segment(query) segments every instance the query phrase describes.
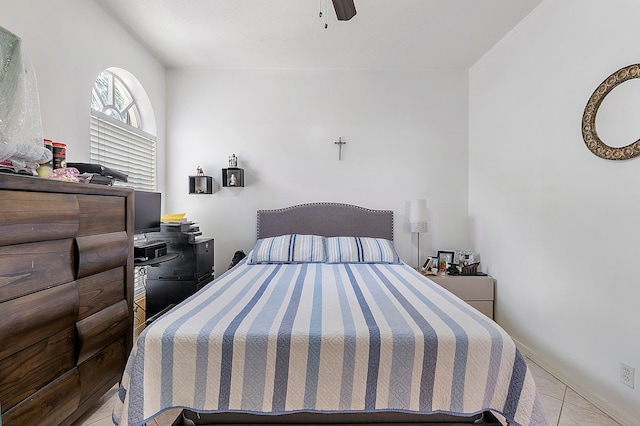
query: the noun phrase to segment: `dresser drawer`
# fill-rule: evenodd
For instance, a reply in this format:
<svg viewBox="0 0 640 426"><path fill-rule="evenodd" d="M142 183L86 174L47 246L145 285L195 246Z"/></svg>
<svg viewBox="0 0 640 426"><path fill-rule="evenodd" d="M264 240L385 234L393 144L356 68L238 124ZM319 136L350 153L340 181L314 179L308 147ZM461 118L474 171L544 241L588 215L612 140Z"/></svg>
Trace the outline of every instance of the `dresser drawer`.
<svg viewBox="0 0 640 426"><path fill-rule="evenodd" d="M61 375L75 367L74 327L69 327L46 339L42 340L0 361L0 400L2 404L2 408L5 412L33 394ZM19 365L23 368L15 368Z"/></svg>
<svg viewBox="0 0 640 426"><path fill-rule="evenodd" d="M35 424L36 419L46 419L46 423L40 423L38 424L56 425L60 423L79 407L81 394L80 389L81 384L78 369L74 368L61 376L24 400L19 404L6 412L2 412L2 419L7 425L20 426L31 426Z"/></svg>
<svg viewBox="0 0 640 426"><path fill-rule="evenodd" d="M1 303L0 308L2 315L2 327L0 327L0 359L7 357L73 326L76 320L78 308L78 296L75 281Z"/></svg>
<svg viewBox="0 0 640 426"><path fill-rule="evenodd" d="M77 198L80 211L78 235L84 235L107 234L126 230L126 212L125 205L126 199L123 197L114 197L95 195L78 195Z"/></svg>
<svg viewBox="0 0 640 426"><path fill-rule="evenodd" d="M76 330L78 337L78 364L81 364L94 355L114 340L127 335L127 330L132 327L130 319L128 305L125 299L103 310L76 323Z"/></svg>
<svg viewBox="0 0 640 426"><path fill-rule="evenodd" d="M77 280L79 296L79 304L78 321L82 320L126 298L125 290L126 274L126 267L123 266L112 269Z"/></svg>
<svg viewBox="0 0 640 426"><path fill-rule="evenodd" d="M0 246L0 302L13 299L73 281L75 276L74 239L69 239L56 240Z"/></svg>
<svg viewBox="0 0 640 426"><path fill-rule="evenodd" d="M0 190L0 212L2 212L2 221L0 221L0 245L6 245L48 240L72 238L77 234L79 228L80 214L78 202L75 195L5 190Z"/></svg>

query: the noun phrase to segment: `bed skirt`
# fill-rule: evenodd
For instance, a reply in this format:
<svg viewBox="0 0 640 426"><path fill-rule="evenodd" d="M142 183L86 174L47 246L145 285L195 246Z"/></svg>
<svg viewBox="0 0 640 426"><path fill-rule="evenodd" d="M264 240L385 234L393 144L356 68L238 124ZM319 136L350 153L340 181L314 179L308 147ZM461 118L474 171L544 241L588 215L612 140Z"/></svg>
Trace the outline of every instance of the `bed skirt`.
<svg viewBox="0 0 640 426"><path fill-rule="evenodd" d="M435 425L450 426L470 424L476 424L488 426L501 426L501 424L491 412L485 412L469 417L456 416L442 413L434 414L417 414L394 412L356 413L299 413L280 415L262 415L239 413L210 413L206 414L185 410L173 425L195 426L210 425L220 426L231 425L235 426L242 425L259 425L263 426L276 425L321 425L334 424L343 426L371 424L380 425Z"/></svg>

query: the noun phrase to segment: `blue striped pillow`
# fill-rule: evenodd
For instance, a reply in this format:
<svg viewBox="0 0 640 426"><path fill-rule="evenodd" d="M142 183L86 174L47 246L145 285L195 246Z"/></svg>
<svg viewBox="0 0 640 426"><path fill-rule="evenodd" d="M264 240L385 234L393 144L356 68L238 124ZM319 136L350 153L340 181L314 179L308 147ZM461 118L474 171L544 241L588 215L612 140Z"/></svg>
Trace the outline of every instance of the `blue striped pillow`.
<svg viewBox="0 0 640 426"><path fill-rule="evenodd" d="M312 263L325 262L326 257L324 237L315 235L286 234L281 236L259 239L251 253L248 264L274 263Z"/></svg>
<svg viewBox="0 0 640 426"><path fill-rule="evenodd" d="M360 237L326 237L327 263L383 263L392 264L401 263L392 241L380 238Z"/></svg>

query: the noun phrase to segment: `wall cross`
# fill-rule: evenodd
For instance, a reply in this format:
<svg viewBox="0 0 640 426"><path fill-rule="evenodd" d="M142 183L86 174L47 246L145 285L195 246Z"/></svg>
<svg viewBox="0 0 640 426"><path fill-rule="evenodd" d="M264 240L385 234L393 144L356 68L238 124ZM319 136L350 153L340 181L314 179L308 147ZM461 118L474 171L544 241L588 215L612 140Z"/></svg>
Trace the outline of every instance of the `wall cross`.
<svg viewBox="0 0 640 426"><path fill-rule="evenodd" d="M339 141L333 143L336 144L339 146L339 160L342 160L342 145L346 144L346 142L341 140L343 139L340 136Z"/></svg>

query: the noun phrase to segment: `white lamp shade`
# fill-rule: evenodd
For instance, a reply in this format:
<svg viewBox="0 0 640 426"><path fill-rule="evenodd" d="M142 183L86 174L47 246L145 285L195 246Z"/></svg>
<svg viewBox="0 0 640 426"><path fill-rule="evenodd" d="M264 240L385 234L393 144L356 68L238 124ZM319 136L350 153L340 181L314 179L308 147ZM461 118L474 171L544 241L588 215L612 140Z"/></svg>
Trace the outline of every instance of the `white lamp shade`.
<svg viewBox="0 0 640 426"><path fill-rule="evenodd" d="M410 232L427 232L428 229L427 224L427 211L426 200L422 199L417 199L410 202L410 213L409 218L410 228Z"/></svg>

